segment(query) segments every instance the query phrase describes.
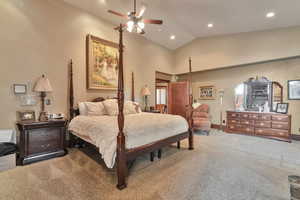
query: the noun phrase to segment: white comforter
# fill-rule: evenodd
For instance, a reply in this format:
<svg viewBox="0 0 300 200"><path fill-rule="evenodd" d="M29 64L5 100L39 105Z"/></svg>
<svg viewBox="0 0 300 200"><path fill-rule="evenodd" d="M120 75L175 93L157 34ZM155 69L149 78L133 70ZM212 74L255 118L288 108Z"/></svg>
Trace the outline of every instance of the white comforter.
<svg viewBox="0 0 300 200"><path fill-rule="evenodd" d="M188 123L183 117L176 115L149 113L140 113L138 114L125 115L125 122L124 131L126 139L126 148L128 149L133 148L147 144L172 136L188 131ZM118 130L117 116L112 116L105 115L101 116L77 116L69 123L69 130L80 135L89 137L92 141L99 149L99 151L107 166L107 167L112 168L115 162L116 154L116 149Z"/></svg>

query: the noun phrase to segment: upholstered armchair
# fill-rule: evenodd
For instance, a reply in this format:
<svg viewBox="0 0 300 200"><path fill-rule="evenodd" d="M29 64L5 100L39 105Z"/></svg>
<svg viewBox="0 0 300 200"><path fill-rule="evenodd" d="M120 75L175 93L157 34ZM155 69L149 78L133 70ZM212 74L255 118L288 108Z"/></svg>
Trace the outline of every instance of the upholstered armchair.
<svg viewBox="0 0 300 200"><path fill-rule="evenodd" d="M204 132L206 132L206 133L208 136L211 129L211 118L209 114L209 106L206 104L201 104L201 105L195 108L194 108L192 117L193 121L193 129L196 130L200 130Z"/></svg>

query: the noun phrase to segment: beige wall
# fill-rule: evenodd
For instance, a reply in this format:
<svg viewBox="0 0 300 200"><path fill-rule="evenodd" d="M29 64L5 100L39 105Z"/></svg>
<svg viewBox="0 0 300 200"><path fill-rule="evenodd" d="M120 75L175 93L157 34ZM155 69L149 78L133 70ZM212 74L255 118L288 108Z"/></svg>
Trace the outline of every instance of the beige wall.
<svg viewBox="0 0 300 200"><path fill-rule="evenodd" d="M32 107L21 107L19 97L15 96L12 91L12 85L15 83L24 83L32 85L41 74L45 74L49 77L54 91L50 96L53 105L45 107L52 112L67 112L67 64L72 57L74 64L74 78L76 102L84 99L100 96L112 96L116 93L100 91L87 91L85 81L86 74L85 57L85 36L89 33L104 39L116 42L118 41L118 33L112 29L114 26L100 19L68 5L59 0L28 0L24 1L14 0L0 0L0 22L1 26L0 37L0 91L1 101L0 114L1 118L0 123L0 128L10 128L14 126L17 110L21 110L32 109L39 110L38 106ZM155 82L155 70L171 74L173 61L172 52L145 39L143 37L131 34L125 34L125 78L126 96L130 99L131 77L131 71L135 71L136 83L135 92L138 100L141 101L140 92L141 88L147 83L154 94ZM151 104L154 104L154 95L150 99Z"/></svg>
<svg viewBox="0 0 300 200"><path fill-rule="evenodd" d="M230 35L211 37L197 39L176 50L175 53L175 67L173 73L178 74L188 72L188 58L192 56L193 67L193 71L198 71L219 68L244 64L249 64L267 60L271 60L276 59L296 56L300 55L300 27L293 27L289 28L265 31L244 33Z"/></svg>
<svg viewBox="0 0 300 200"><path fill-rule="evenodd" d="M199 91L198 89L200 85L215 85L217 89L224 89L225 92L224 99L223 111L234 109L234 88L239 84L251 77L262 76L266 76L269 80L278 81L284 87L283 92L284 98L284 102L290 103L289 112L292 116L292 134L300 134L298 130L300 127L300 100L288 101L287 98L287 80L300 79L300 58L296 58L294 59L289 59L280 61L270 62L262 64L257 64L231 68L214 70L210 71L193 73L193 94L195 98L199 98ZM198 101L202 103L206 103L210 105L210 111L212 118L212 122L215 124L220 124L220 113L221 109L219 97L215 100L205 100ZM179 76L181 80L187 78L186 75ZM225 112L223 112L223 120L226 117Z"/></svg>

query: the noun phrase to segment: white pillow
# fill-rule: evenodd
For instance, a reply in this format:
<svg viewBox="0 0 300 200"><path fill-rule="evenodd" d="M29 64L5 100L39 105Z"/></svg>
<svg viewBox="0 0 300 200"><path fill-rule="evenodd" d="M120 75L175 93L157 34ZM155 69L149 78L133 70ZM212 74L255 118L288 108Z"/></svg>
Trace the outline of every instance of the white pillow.
<svg viewBox="0 0 300 200"><path fill-rule="evenodd" d="M108 99L110 100L105 100L103 103L106 111L108 115L113 116L119 115L118 114L118 103L116 99ZM125 115L130 114L134 114L138 113L136 105L131 101L125 101L124 104L124 113Z"/></svg>
<svg viewBox="0 0 300 200"><path fill-rule="evenodd" d="M133 102L133 104L135 107L136 113L142 113L142 110L139 103L137 102Z"/></svg>
<svg viewBox="0 0 300 200"><path fill-rule="evenodd" d="M124 106L124 114L135 114L137 113L137 109L135 104L133 103L135 102L129 101L125 101Z"/></svg>
<svg viewBox="0 0 300 200"><path fill-rule="evenodd" d="M102 102L85 102L85 105L87 109L87 115L90 116L98 116L105 115L106 113L106 111L104 106Z"/></svg>
<svg viewBox="0 0 300 200"><path fill-rule="evenodd" d="M85 103L87 102L80 102L78 103L79 111L80 115L82 115L86 116L87 114L87 109Z"/></svg>
<svg viewBox="0 0 300 200"><path fill-rule="evenodd" d="M103 100L103 104L108 115L113 116L118 115L118 104L116 99L108 99L104 101Z"/></svg>

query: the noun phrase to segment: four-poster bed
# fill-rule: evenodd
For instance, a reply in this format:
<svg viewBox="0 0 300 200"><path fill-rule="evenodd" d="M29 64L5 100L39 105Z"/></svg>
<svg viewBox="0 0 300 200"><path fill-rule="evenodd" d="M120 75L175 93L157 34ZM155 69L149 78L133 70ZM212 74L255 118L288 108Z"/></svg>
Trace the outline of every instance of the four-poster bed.
<svg viewBox="0 0 300 200"><path fill-rule="evenodd" d="M116 139L116 148L115 150L116 158L115 162L118 181L117 186L119 190L126 188L126 179L128 172L127 162L133 160L138 156L145 153L149 153L171 144L188 138L189 144L189 149L192 150L193 148L192 115L192 95L190 92L189 105L187 105L187 116L188 122L182 117L174 115L168 115L144 113L139 115L126 115L127 126L124 132L124 101L123 56L123 25L118 26L119 36L119 61L118 84L118 91L117 101L118 107L117 122L114 117L116 124L111 124L111 129L118 132ZM135 129L130 129L129 124L138 118L142 121L151 121L151 115L155 115L159 120L154 123L162 122L162 124L149 124L142 127L144 123L137 123L140 129L143 129L143 133L148 136L143 136L138 129L139 134L132 134L128 131ZM70 78L70 116L72 120L71 123L79 118L74 116L79 114L77 109L74 108L73 76L72 67L71 65ZM95 124L94 120L93 129L94 133L99 127L99 129L108 124ZM131 142L139 136L140 141L143 140L142 145L137 145L140 143L132 144L133 142ZM134 101L134 78L132 73L132 101ZM160 129L161 135L153 131L153 127ZM71 138L79 135L70 130ZM188 65L190 65L189 70L191 75L191 58ZM92 144L99 142L97 141L88 141ZM103 97L99 99L95 101L104 101ZM172 134L167 131L171 127ZM162 125L166 125L166 127L162 127ZM148 138L151 134L151 139ZM163 138L162 135L166 135ZM85 138L82 139L87 141ZM148 128L148 133L146 134Z"/></svg>

